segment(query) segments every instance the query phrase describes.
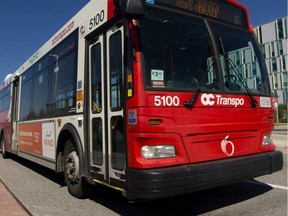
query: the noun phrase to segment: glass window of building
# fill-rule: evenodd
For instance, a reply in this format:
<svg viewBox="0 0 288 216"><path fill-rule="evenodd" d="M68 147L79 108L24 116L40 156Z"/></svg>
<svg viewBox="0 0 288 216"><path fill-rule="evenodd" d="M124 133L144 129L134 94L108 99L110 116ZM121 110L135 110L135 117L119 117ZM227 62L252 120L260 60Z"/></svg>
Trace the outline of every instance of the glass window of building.
<svg viewBox="0 0 288 216"><path fill-rule="evenodd" d="M277 74L273 74L273 84L274 90L278 89L278 83Z"/></svg>
<svg viewBox="0 0 288 216"><path fill-rule="evenodd" d="M262 30L261 26L258 26L256 31L257 33L257 38L259 43L262 44L263 43L262 38Z"/></svg>
<svg viewBox="0 0 288 216"><path fill-rule="evenodd" d="M282 71L286 71L286 62L284 57L282 57Z"/></svg>
<svg viewBox="0 0 288 216"><path fill-rule="evenodd" d="M240 65L240 54L238 50L236 53L236 65Z"/></svg>
<svg viewBox="0 0 288 216"><path fill-rule="evenodd" d="M278 19L276 23L276 27L278 39L284 38L283 23L282 19Z"/></svg>
<svg viewBox="0 0 288 216"><path fill-rule="evenodd" d="M287 72L283 72L282 74L281 72L282 80L282 87L287 89L288 85L288 79Z"/></svg>
<svg viewBox="0 0 288 216"><path fill-rule="evenodd" d="M275 51L274 44L272 41L270 44L270 57L275 57Z"/></svg>
<svg viewBox="0 0 288 216"><path fill-rule="evenodd" d="M265 60L266 58L265 45L261 45L261 50L263 54Z"/></svg>
<svg viewBox="0 0 288 216"><path fill-rule="evenodd" d="M283 44L282 40L279 40L278 43L278 51L279 55L283 55L284 54L283 49Z"/></svg>
<svg viewBox="0 0 288 216"><path fill-rule="evenodd" d="M271 67L273 72L277 72L277 63L276 58L272 58L271 61Z"/></svg>

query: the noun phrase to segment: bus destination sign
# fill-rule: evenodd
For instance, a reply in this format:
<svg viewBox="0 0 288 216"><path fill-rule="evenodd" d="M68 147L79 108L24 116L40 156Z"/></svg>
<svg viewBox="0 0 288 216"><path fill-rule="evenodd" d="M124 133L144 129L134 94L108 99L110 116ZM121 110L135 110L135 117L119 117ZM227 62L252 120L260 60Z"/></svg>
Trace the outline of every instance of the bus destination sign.
<svg viewBox="0 0 288 216"><path fill-rule="evenodd" d="M215 18L219 18L220 8L218 3L211 1L206 0L206 1L185 0L184 0L176 0L175 2L177 7L187 10L196 12L197 13L201 14Z"/></svg>
<svg viewBox="0 0 288 216"><path fill-rule="evenodd" d="M219 0L146 0L147 4L163 5L170 6L192 12L209 17L220 20L247 28L248 27L246 17L246 13L244 9L233 4L227 1Z"/></svg>

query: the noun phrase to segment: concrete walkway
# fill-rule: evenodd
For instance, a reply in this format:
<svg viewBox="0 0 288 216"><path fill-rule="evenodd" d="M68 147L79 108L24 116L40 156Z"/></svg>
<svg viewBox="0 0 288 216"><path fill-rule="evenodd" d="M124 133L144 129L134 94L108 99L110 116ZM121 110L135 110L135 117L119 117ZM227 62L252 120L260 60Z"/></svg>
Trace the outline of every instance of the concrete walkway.
<svg viewBox="0 0 288 216"><path fill-rule="evenodd" d="M287 131L288 124L282 123L277 123L279 124L275 124L274 129L274 130L279 131Z"/></svg>
<svg viewBox="0 0 288 216"><path fill-rule="evenodd" d="M278 147L288 147L287 136L287 127L288 125L286 124L275 124L274 129L274 133L272 133L272 137L274 144Z"/></svg>
<svg viewBox="0 0 288 216"><path fill-rule="evenodd" d="M0 216L5 216L9 215L10 216L30 216L32 215L25 207L21 205L17 198L8 190L1 180L0 181Z"/></svg>

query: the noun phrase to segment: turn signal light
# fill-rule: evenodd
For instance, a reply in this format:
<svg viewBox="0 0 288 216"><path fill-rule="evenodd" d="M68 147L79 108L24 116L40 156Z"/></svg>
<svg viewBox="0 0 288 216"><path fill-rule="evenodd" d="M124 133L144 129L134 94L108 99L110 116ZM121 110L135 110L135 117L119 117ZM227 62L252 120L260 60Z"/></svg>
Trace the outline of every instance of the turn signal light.
<svg viewBox="0 0 288 216"><path fill-rule="evenodd" d="M161 125L162 121L161 119L149 119L148 121L148 125Z"/></svg>

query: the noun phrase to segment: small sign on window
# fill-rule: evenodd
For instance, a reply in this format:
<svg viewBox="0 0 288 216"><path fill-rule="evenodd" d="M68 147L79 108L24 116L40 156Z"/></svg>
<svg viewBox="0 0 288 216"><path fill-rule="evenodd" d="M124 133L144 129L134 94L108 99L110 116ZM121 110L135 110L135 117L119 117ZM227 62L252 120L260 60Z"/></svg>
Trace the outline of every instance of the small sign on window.
<svg viewBox="0 0 288 216"><path fill-rule="evenodd" d="M163 70L153 69L151 71L151 83L152 87L158 88L162 88L165 87L164 75L164 71Z"/></svg>
<svg viewBox="0 0 288 216"><path fill-rule="evenodd" d="M153 80L161 81L159 80L163 81L164 79L164 71L162 70L152 69L151 72L151 80L155 81Z"/></svg>

